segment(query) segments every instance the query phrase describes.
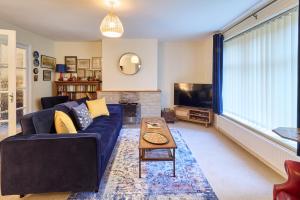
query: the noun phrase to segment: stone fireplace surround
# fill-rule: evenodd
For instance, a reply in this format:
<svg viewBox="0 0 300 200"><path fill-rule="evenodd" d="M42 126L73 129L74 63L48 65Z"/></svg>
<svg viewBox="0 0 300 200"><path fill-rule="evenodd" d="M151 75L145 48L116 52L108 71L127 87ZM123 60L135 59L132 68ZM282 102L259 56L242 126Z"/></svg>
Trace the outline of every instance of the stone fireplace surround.
<svg viewBox="0 0 300 200"><path fill-rule="evenodd" d="M106 101L106 103L111 104L117 104L120 102L132 103L136 103L140 104L141 110L141 117L157 117L161 116L161 91L159 90L146 90L142 91L98 91L97 94L97 98L101 98L105 97Z"/></svg>

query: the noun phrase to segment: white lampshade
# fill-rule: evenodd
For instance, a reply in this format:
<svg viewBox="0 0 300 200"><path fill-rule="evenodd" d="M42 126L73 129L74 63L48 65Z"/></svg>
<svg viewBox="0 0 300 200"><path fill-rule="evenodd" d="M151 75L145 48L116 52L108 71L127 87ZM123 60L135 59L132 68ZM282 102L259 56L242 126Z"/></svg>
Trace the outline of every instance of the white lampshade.
<svg viewBox="0 0 300 200"><path fill-rule="evenodd" d="M113 38L117 38L122 36L124 32L123 26L121 21L120 20L118 16L111 12L106 16L105 17L102 21L100 26L100 30L102 34L103 35L107 37Z"/></svg>

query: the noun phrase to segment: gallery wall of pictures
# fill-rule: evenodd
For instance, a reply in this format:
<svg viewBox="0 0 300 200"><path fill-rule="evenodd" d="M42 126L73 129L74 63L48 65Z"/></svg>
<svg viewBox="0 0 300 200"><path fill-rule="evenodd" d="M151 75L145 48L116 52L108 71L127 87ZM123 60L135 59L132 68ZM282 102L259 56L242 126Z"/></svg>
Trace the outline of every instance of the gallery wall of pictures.
<svg viewBox="0 0 300 200"><path fill-rule="evenodd" d="M43 81L51 81L52 79L51 80L52 71L55 70L56 64L56 58L50 56L44 55L40 55L39 51L34 51L32 55L33 57L33 67L34 65L33 72L33 79L35 82L39 80L39 67L41 68L43 77L42 78Z"/></svg>
<svg viewBox="0 0 300 200"><path fill-rule="evenodd" d="M67 69L66 72L71 75L64 75L67 77L71 77L71 80L84 81L102 81L102 57L80 58L76 56L65 56L65 64ZM56 58L50 56L44 55L40 55L39 51L33 51L33 66L34 64L33 73L33 78L35 82L39 80L38 74L41 69L42 76L41 80L46 81L50 81L52 80L51 76L53 71L55 73L56 65Z"/></svg>
<svg viewBox="0 0 300 200"><path fill-rule="evenodd" d="M77 74L77 80L85 80L83 81L90 80L97 80L101 81L102 79L102 58L100 57L93 57L90 59L78 59L77 56L65 56L65 64L67 68L67 73L73 73Z"/></svg>

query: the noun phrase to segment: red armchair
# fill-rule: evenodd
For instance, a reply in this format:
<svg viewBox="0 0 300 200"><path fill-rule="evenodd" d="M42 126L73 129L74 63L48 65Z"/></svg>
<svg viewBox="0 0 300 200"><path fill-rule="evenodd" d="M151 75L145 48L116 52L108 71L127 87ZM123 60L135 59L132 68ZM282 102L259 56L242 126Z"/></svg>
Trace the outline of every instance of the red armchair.
<svg viewBox="0 0 300 200"><path fill-rule="evenodd" d="M273 199L276 200L300 200L300 162L293 161L289 160L285 160L285 169L288 175L288 179L285 183L281 184L275 184L273 190Z"/></svg>

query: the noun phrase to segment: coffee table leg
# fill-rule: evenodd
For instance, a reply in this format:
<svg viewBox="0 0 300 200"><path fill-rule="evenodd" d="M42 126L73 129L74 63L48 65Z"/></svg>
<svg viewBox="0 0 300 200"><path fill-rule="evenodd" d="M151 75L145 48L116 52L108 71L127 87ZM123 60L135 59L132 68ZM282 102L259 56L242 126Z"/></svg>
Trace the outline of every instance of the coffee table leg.
<svg viewBox="0 0 300 200"><path fill-rule="evenodd" d="M139 149L139 178L141 178L141 151L143 150Z"/></svg>
<svg viewBox="0 0 300 200"><path fill-rule="evenodd" d="M173 150L173 175L175 178L175 147Z"/></svg>

